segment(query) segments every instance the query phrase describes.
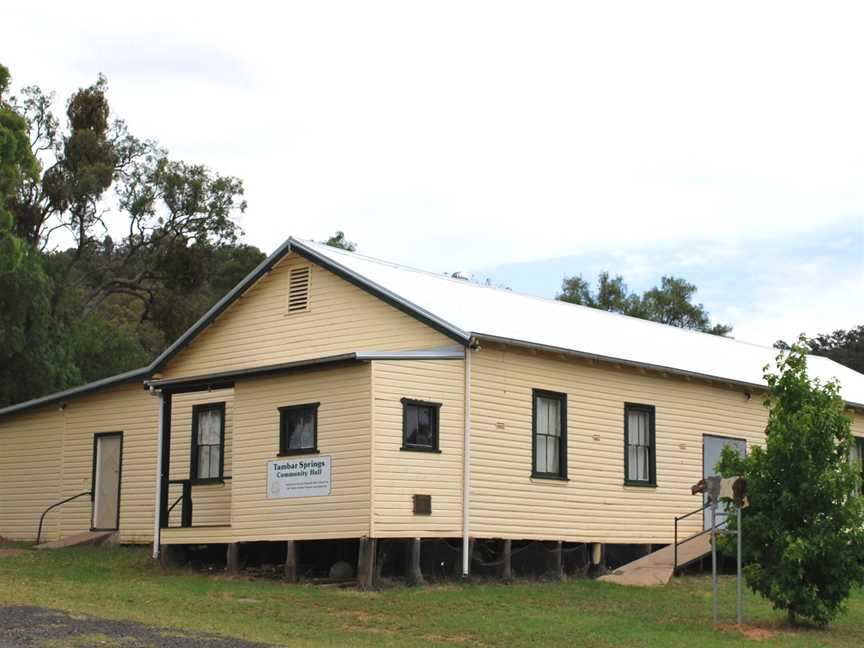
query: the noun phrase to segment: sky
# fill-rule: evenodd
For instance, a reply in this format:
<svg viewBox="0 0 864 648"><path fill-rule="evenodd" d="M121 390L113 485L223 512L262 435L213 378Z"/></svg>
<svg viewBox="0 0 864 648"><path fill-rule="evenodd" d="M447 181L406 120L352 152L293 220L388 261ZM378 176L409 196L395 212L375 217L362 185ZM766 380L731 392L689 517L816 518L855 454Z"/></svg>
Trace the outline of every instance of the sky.
<svg viewBox="0 0 864 648"><path fill-rule="evenodd" d="M565 275L595 276L603 268L623 275L633 290L651 287L666 273L685 277L700 288L697 298L740 339L764 343L864 324L864 87L862 80L864 5L856 2L505 2L247 2L39 3L37 17L25 2L5 7L0 61L11 69L14 88L34 83L57 92L59 112L71 92L107 74L112 110L139 136L157 139L173 156L243 178L249 207L240 219L246 241L269 252L290 235L321 240L340 228L367 254L435 271L467 271L524 292L552 297Z"/></svg>

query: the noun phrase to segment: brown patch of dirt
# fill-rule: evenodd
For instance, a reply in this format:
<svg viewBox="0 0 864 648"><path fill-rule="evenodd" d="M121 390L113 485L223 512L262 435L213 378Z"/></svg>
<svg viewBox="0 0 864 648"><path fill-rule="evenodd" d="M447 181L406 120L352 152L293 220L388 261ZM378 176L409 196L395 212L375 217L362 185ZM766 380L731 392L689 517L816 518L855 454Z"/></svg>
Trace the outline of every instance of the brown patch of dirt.
<svg viewBox="0 0 864 648"><path fill-rule="evenodd" d="M475 638L469 635L461 633L458 633L453 635L439 635L431 634L423 635L423 638L430 641L439 642L446 642L478 646L484 645Z"/></svg>
<svg viewBox="0 0 864 648"><path fill-rule="evenodd" d="M8 549L4 549L0 548L0 557L15 557L20 556L26 553L24 549L16 549L12 548Z"/></svg>
<svg viewBox="0 0 864 648"><path fill-rule="evenodd" d="M764 628L754 626L729 624L722 624L717 627L724 632L733 632L741 634L749 639L758 641L771 639L777 636L777 632Z"/></svg>

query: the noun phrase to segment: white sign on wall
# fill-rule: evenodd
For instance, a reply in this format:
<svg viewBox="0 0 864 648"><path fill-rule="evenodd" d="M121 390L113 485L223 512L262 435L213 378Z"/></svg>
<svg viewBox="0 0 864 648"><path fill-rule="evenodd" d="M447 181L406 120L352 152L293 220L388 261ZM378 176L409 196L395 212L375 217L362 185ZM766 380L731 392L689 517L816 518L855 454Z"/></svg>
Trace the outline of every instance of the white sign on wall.
<svg viewBox="0 0 864 648"><path fill-rule="evenodd" d="M330 495L331 490L331 456L312 456L314 457L283 458L267 461L267 498L282 498L320 496Z"/></svg>

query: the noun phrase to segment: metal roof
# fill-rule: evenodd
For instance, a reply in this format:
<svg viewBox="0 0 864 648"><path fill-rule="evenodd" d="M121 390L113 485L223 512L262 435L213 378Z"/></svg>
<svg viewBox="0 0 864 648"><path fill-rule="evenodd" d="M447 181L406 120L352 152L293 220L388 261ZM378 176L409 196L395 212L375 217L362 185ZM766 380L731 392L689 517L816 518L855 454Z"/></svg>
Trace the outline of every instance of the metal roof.
<svg viewBox="0 0 864 648"><path fill-rule="evenodd" d="M240 282L148 366L0 409L0 417L83 395L105 387L145 379L155 373L229 307L239 297L292 250L416 318L465 346L473 338L506 342L698 377L764 388L763 367L773 363L778 351L769 347L665 325L600 310L522 294L391 263L318 243L289 238ZM864 408L864 375L824 357L808 356L809 375L825 381L835 378L841 383L841 395L849 404Z"/></svg>
<svg viewBox="0 0 864 648"><path fill-rule="evenodd" d="M413 304L454 330L469 332L472 336L516 343L677 373L765 388L763 367L774 364L778 351L771 347L689 330L551 299L540 298L407 267L316 243L296 242L312 254L340 267L408 303ZM840 382L842 395L849 404L864 407L864 375L824 357L808 356L809 375L824 381L835 378Z"/></svg>

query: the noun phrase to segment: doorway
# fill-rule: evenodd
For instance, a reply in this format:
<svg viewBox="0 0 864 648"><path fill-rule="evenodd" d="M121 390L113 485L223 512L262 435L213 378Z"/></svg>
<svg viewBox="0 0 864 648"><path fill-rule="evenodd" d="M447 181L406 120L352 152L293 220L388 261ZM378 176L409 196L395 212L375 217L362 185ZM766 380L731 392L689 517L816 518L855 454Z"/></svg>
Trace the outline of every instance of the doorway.
<svg viewBox="0 0 864 648"><path fill-rule="evenodd" d="M122 459L122 450L123 432L113 432L111 433L101 433L94 435L92 489L93 507L92 511L91 530L117 530L119 526L119 517Z"/></svg>
<svg viewBox="0 0 864 648"><path fill-rule="evenodd" d="M703 477L707 477L717 475L716 467L720 459L724 447L729 446L742 455L746 454L746 439L707 435L703 435ZM717 505L716 521L718 525L727 518L727 506L721 502ZM703 529L711 529L711 510L707 507L704 511ZM703 503L707 505L707 500L703 495Z"/></svg>

